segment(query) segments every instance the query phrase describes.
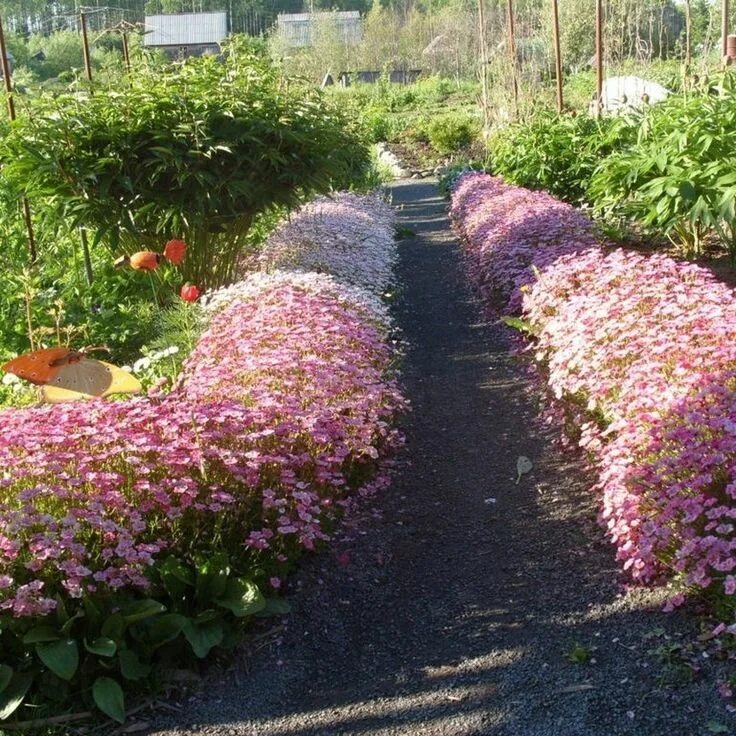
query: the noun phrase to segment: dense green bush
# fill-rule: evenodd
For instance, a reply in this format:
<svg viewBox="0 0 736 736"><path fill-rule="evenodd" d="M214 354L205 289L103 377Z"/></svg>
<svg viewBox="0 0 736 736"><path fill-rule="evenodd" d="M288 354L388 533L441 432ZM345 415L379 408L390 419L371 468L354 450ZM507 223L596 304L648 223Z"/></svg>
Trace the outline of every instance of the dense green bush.
<svg viewBox="0 0 736 736"><path fill-rule="evenodd" d="M634 220L650 231L667 236L687 256L693 257L702 254L704 240L714 231L728 247L732 257L736 259L736 98L732 76L727 75L715 95L709 86L688 97L674 96L646 111L635 143L613 153L600 164L591 184L590 192L600 215L611 218L621 217Z"/></svg>
<svg viewBox="0 0 736 736"><path fill-rule="evenodd" d="M480 125L478 120L464 113L453 113L437 117L430 121L426 129L429 141L433 148L439 153L444 155L456 153L469 147L478 137L480 133Z"/></svg>
<svg viewBox="0 0 736 736"><path fill-rule="evenodd" d="M142 248L158 249L170 237L183 237L190 246L183 277L206 287L228 282L256 215L275 206L294 207L310 194L346 186L369 165L369 154L358 121L316 91L282 77L274 66L244 43L233 43L221 62L214 58L199 58L162 70L141 70L118 89L97 90L93 97L76 93L39 96L31 115L19 119L0 146L1 184L32 199L36 208L59 227L83 225L94 232L94 247L104 240L116 251L133 252Z"/></svg>
<svg viewBox="0 0 736 736"><path fill-rule="evenodd" d="M537 114L527 121L512 124L495 132L489 141L490 165L493 171L513 183L533 189L543 189L566 201L576 204L588 201L587 191L591 177L600 160L636 134L631 120L627 118L609 117L597 120L587 115L561 115L545 111Z"/></svg>

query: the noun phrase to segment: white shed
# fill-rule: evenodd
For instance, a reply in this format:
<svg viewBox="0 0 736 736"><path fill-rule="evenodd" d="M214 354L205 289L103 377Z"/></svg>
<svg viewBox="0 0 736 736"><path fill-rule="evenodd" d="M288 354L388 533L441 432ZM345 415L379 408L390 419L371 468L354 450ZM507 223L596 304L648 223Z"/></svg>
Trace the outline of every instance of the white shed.
<svg viewBox="0 0 736 736"><path fill-rule="evenodd" d="M228 36L228 27L227 12L183 13L159 15L146 15L145 22L144 46L151 48L161 48L171 54L182 56L199 55L210 53L219 53L221 42Z"/></svg>
<svg viewBox="0 0 736 736"><path fill-rule="evenodd" d="M362 38L362 28L360 15L359 11L320 11L322 12L305 13L279 14L277 18L277 33L289 47L306 47L312 45L315 33L320 24L333 24L341 40L346 44L352 44L359 43Z"/></svg>

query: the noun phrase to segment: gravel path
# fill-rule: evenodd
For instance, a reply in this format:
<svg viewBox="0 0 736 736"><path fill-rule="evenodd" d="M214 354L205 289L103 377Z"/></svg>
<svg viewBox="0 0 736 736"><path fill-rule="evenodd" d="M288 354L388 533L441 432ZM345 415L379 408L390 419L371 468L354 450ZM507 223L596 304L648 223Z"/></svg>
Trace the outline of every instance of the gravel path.
<svg viewBox="0 0 736 736"><path fill-rule="evenodd" d="M699 736L716 732L735 733L734 722L715 692L713 674L690 681L691 670L678 654L681 641L693 636L694 619L659 613L661 602L652 592L622 595L612 552L595 525L589 478L532 421L534 406L522 368L511 358L505 327L478 324L478 311L464 288L457 246L433 182L397 182L392 189L402 224L418 234L401 242L400 278L404 287L397 304L397 319L410 345L404 369L404 385L415 410L407 420L408 455L389 492L347 525L335 551L310 560L298 575L290 596L294 609L281 632L247 646L234 669L210 679L203 693L187 701L176 715L165 715L149 733L158 736L330 736L340 734L376 734L536 736ZM517 456L530 456L535 468L516 485ZM584 663L568 661L576 642Z"/></svg>

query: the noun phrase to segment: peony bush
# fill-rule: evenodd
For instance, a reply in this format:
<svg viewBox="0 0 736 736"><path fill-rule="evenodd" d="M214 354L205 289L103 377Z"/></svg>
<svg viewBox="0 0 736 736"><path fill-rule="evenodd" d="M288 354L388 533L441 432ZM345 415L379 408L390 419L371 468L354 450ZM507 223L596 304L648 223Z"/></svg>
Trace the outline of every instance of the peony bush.
<svg viewBox="0 0 736 736"><path fill-rule="evenodd" d="M617 548L617 556L635 580L648 583L675 580L682 590L672 601L679 604L687 591L697 591L712 599L720 613L734 623L736 581L736 301L732 289L717 281L706 269L665 257L605 248L581 214L547 195L523 190L482 174L471 174L458 181L453 197L452 214L463 237L471 277L491 310L500 306L523 318L534 339L530 349L545 371L552 394L560 401L557 414L575 421L579 444L587 451L598 472L597 490L601 493L601 518Z"/></svg>
<svg viewBox="0 0 736 736"><path fill-rule="evenodd" d="M120 721L124 720L123 689L150 680L162 669L207 656L212 650L231 646L241 623L282 608L271 596L299 555L325 541L352 495L367 494L385 483L385 468L400 439L392 419L406 407L395 380L387 310L375 294L324 273L252 273L236 284L209 295L203 306L208 322L172 392L116 402L102 400L7 410L0 414L0 716L7 719L23 702L37 705L81 699ZM386 242L383 264L391 264L393 245Z"/></svg>

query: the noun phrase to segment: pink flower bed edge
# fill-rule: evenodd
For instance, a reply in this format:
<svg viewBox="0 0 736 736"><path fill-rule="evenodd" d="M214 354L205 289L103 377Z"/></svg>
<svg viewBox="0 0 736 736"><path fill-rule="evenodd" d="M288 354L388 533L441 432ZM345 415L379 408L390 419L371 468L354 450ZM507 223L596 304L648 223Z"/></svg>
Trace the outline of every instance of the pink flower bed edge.
<svg viewBox="0 0 736 736"><path fill-rule="evenodd" d="M736 304L733 291L701 267L666 257L606 249L583 214L545 194L521 189L484 174L474 173L461 177L453 191L451 213L463 241L469 277L489 310L524 317L534 334L529 350L546 369L550 391L559 400L557 413L576 417L582 445L599 474L596 489L601 494L601 519L617 549L617 557L637 582L675 581L680 591L672 600L679 604L689 590L713 596L733 613L736 584Z"/></svg>
<svg viewBox="0 0 736 736"><path fill-rule="evenodd" d="M253 275L217 303L208 327L186 364L180 386L168 396L115 402L99 401L9 410L0 413L0 520L0 617L41 617L57 608L58 596L70 603L83 597L100 598L123 591L144 596L149 588L148 569L165 554L190 559L198 553L226 550L235 563L275 587L295 557L324 540L351 493L366 493L383 480L375 472L400 441L391 421L405 405L392 375L392 351L372 298L320 274Z"/></svg>

